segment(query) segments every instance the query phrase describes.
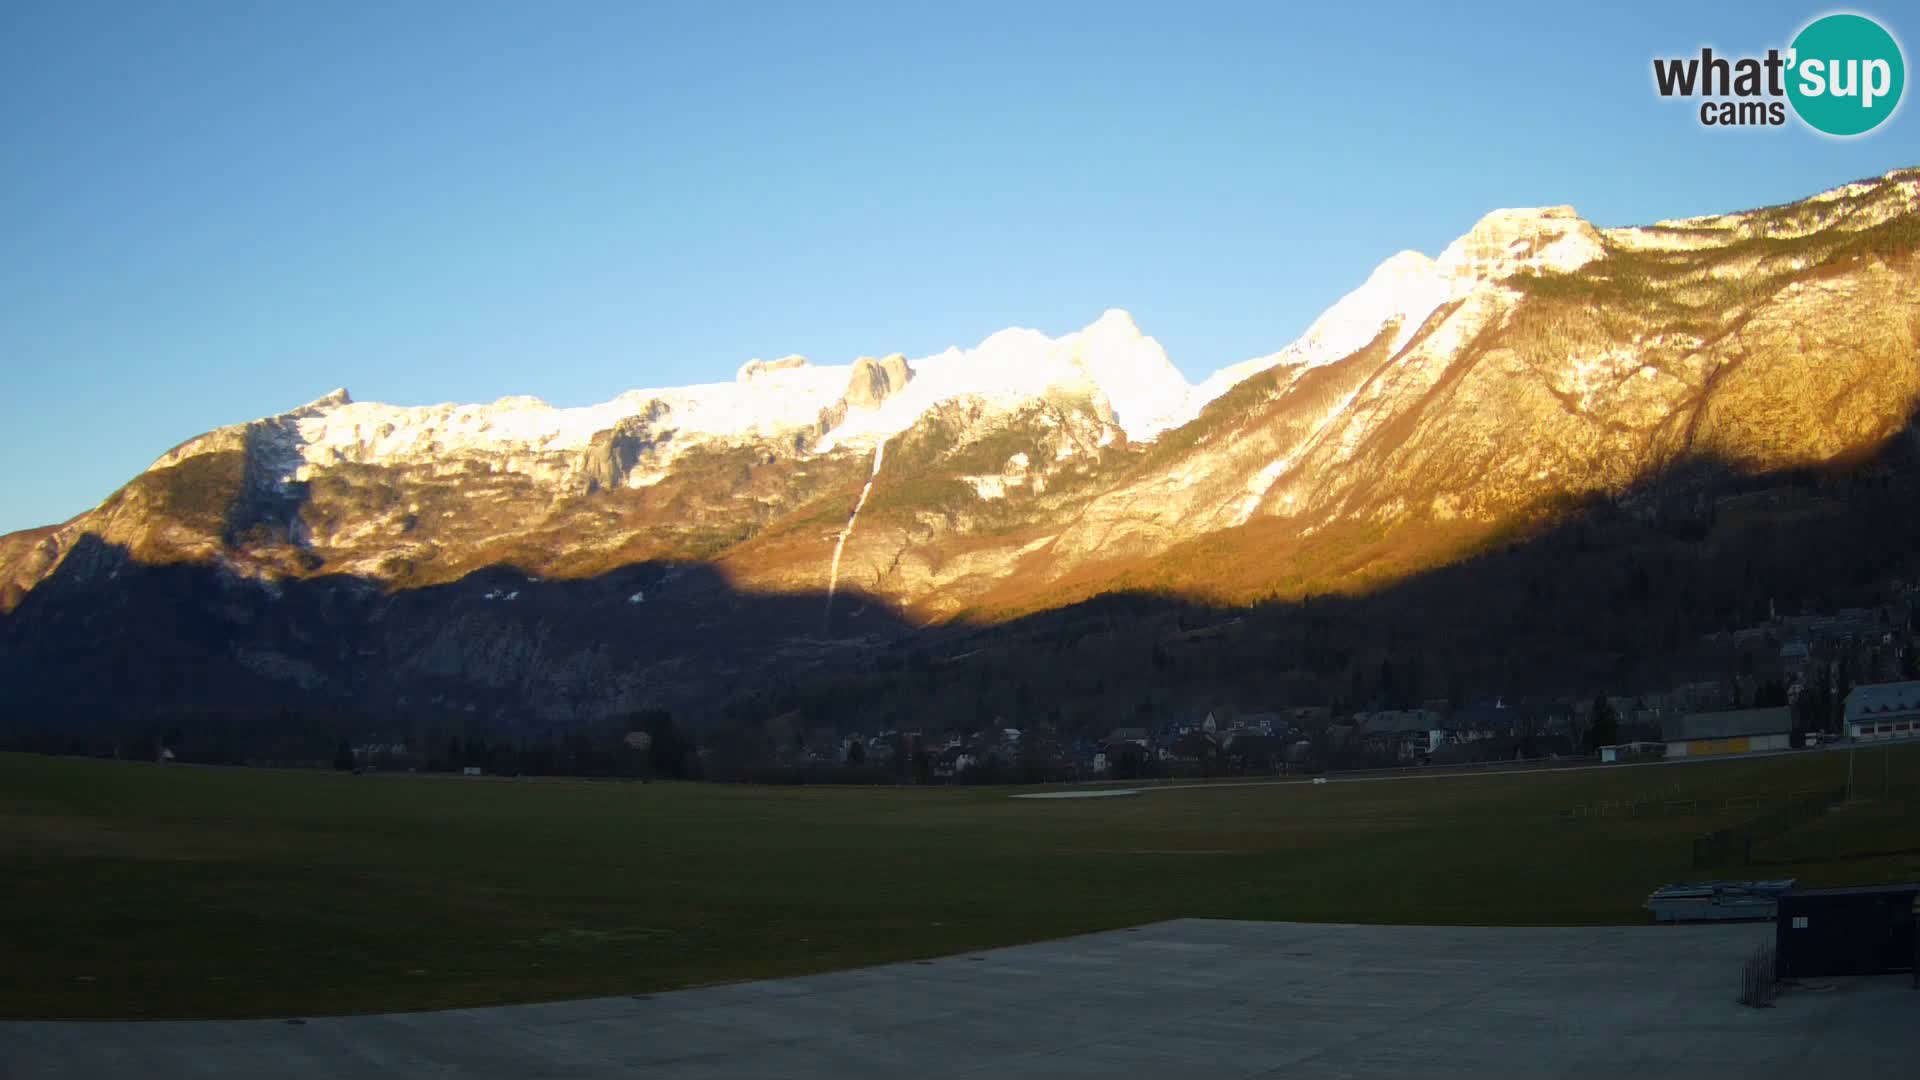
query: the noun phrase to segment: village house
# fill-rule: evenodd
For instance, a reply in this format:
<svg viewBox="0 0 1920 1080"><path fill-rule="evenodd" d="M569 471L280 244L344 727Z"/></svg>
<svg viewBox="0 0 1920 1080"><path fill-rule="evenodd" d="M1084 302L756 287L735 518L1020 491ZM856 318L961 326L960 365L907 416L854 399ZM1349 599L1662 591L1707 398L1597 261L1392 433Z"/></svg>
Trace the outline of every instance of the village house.
<svg viewBox="0 0 1920 1080"><path fill-rule="evenodd" d="M1669 696L1680 712L1705 712L1721 708L1726 702L1726 692L1719 680L1701 680L1676 686Z"/></svg>
<svg viewBox="0 0 1920 1080"><path fill-rule="evenodd" d="M1790 641L1780 646L1779 654L1782 667L1789 674L1797 678L1804 678L1811 664L1811 649L1806 641Z"/></svg>
<svg viewBox="0 0 1920 1080"><path fill-rule="evenodd" d="M1167 759L1187 766L1203 766L1218 759L1221 753L1221 742L1210 732L1201 730L1188 732L1180 736L1168 750Z"/></svg>
<svg viewBox="0 0 1920 1080"><path fill-rule="evenodd" d="M1235 729L1244 732L1268 735L1285 730L1289 724L1281 713L1268 711L1241 713L1236 719Z"/></svg>
<svg viewBox="0 0 1920 1080"><path fill-rule="evenodd" d="M932 773L936 778L951 779L964 772L978 761L975 755L958 746L951 746L943 749L933 757Z"/></svg>
<svg viewBox="0 0 1920 1080"><path fill-rule="evenodd" d="M1430 733L1430 751L1439 749L1443 745L1475 742L1512 734L1514 725L1513 711L1506 706L1501 699L1490 702L1475 703L1455 710L1444 718L1438 731Z"/></svg>
<svg viewBox="0 0 1920 1080"><path fill-rule="evenodd" d="M1617 710L1617 720L1622 729L1644 730L1651 734L1663 733L1666 722L1683 714L1685 710L1679 707L1667 694L1649 694L1634 699L1630 707L1624 710Z"/></svg>
<svg viewBox="0 0 1920 1080"><path fill-rule="evenodd" d="M1285 765L1287 748L1285 736L1261 733L1247 733L1236 737L1226 752L1227 763L1230 771L1238 773L1270 772L1278 771Z"/></svg>
<svg viewBox="0 0 1920 1080"><path fill-rule="evenodd" d="M1438 715L1429 716L1422 710L1382 710L1354 713L1352 719L1358 736L1372 752L1388 755L1402 761L1410 760L1418 753L1425 753L1429 742L1429 732L1440 723Z"/></svg>

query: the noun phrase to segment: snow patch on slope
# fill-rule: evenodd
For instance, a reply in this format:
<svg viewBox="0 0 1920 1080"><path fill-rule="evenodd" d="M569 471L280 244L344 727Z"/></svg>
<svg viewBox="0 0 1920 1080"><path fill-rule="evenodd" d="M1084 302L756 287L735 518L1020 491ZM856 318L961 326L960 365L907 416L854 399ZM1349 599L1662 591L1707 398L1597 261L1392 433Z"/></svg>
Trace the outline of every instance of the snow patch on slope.
<svg viewBox="0 0 1920 1080"><path fill-rule="evenodd" d="M1294 466L1300 457L1316 448L1321 443L1330 427L1350 409L1360 391L1360 387L1356 387L1328 409L1290 453L1270 463L1248 480L1246 494L1233 521L1235 525L1244 524L1252 518L1273 488Z"/></svg>
<svg viewBox="0 0 1920 1080"><path fill-rule="evenodd" d="M1335 362L1361 350L1392 324L1388 350L1398 355L1439 308L1523 271L1568 272L1606 254L1599 233L1569 207L1494 210L1434 259L1414 250L1401 251L1381 263L1363 284L1330 306L1301 337L1280 351L1223 368L1197 386L1188 398L1186 418L1196 417L1207 404L1250 376L1285 365L1304 370Z"/></svg>
<svg viewBox="0 0 1920 1080"><path fill-rule="evenodd" d="M1340 360L1367 346L1391 323L1399 323L1388 347L1397 353L1435 310L1462 289L1462 281L1441 271L1431 258L1414 251L1402 251L1383 262L1360 287L1345 295L1318 318L1301 337L1278 352L1221 369L1195 389L1186 407L1191 416L1197 416L1204 406L1246 378L1282 365L1312 368Z"/></svg>

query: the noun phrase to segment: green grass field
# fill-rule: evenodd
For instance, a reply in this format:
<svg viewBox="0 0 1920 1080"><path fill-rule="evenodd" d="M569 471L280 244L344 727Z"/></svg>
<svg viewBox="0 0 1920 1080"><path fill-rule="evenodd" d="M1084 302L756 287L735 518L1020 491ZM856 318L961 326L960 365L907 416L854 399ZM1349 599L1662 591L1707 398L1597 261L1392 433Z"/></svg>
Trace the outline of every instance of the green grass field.
<svg viewBox="0 0 1920 1080"><path fill-rule="evenodd" d="M1711 764L1368 783L1156 790L1139 797L1069 801L1011 800L1009 789L849 789L470 780L186 767L0 755L0 916L10 933L0 957L0 1015L49 1017L298 1015L482 1004L657 990L953 953L1181 916L1455 924L1638 923L1645 893L1662 882L1704 876L1689 867L1691 837L1754 815L1750 809L1640 818L1561 817L1573 805L1646 796L1710 800L1842 784L1847 755L1818 753ZM1774 845L1790 859L1706 876L1799 875L1806 883L1835 884L1920 877L1920 854L1843 852L1831 841L1791 848L1792 835ZM1847 807L1882 835L1915 836L1920 812L1910 801ZM1889 757L1893 790L1920 789L1920 747Z"/></svg>

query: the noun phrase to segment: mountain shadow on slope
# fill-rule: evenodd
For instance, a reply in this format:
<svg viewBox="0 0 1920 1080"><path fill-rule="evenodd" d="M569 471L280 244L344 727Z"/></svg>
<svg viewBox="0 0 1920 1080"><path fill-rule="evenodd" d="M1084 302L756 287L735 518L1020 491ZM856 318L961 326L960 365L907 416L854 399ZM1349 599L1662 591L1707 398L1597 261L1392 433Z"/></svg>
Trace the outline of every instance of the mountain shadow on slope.
<svg viewBox="0 0 1920 1080"><path fill-rule="evenodd" d="M1920 575L1920 440L1912 421L1874 454L1818 467L1754 474L1706 457L1689 458L1613 497L1558 504L1484 537L1462 559L1371 588L1248 605L1214 604L1165 591L1119 591L1010 620L915 627L882 600L845 590L836 601L834 637L821 636L824 595L745 592L708 564L643 562L589 578L545 581L512 566L495 566L444 584L392 591L345 573L262 584L208 563L149 564L90 536L0 624L0 676L12 690L2 723L15 730L116 731L198 711L325 711L367 731L400 730L422 719L538 738L649 708L666 708L697 732L761 730L766 721L847 731L937 730L1046 725L1070 737L1188 718L1220 703L1260 708L1321 704L1341 709L1654 691L1682 681L1747 676L1769 662L1703 641L1703 636L1762 621L1769 612L1884 604ZM1272 537L1255 524L1208 543L1255 561Z"/></svg>
<svg viewBox="0 0 1920 1080"><path fill-rule="evenodd" d="M707 698L775 672L802 672L858 655L864 646L905 635L909 626L889 609L854 590L836 598L837 639L820 638L825 597L816 593L772 595L737 591L710 565L645 562L587 579L542 579L511 566L490 567L449 583L391 592L346 573L263 583L206 563L144 564L119 547L89 536L0 623L0 676L12 688L5 721L13 727L104 731L143 721L158 710L320 708L382 719L426 715L470 718L478 727L528 731L563 729L602 716L660 706L698 710Z"/></svg>
<svg viewBox="0 0 1920 1080"><path fill-rule="evenodd" d="M871 671L837 674L799 687L804 716L857 716L874 728L1051 724L1068 733L1099 736L1116 727L1195 719L1222 703L1257 709L1301 705L1354 709L1652 692L1703 679L1741 685L1779 672L1778 642L1737 653L1703 638L1785 613L1883 605L1892 634L1902 591L1920 578L1920 439L1911 418L1900 433L1869 455L1816 467L1753 473L1706 455L1687 458L1614 496L1544 505L1531 518L1459 540L1460 556L1392 582L1256 604L1208 604L1165 590L1121 591L1011 620L954 627L944 652L906 640L895 647L911 662L880 656ZM1259 563L1284 542L1263 522L1175 551L1165 558ZM1373 560L1400 560L1397 544L1424 553L1436 549L1432 538L1405 535L1430 523L1368 539ZM771 706L760 701L735 709L731 719L745 723Z"/></svg>

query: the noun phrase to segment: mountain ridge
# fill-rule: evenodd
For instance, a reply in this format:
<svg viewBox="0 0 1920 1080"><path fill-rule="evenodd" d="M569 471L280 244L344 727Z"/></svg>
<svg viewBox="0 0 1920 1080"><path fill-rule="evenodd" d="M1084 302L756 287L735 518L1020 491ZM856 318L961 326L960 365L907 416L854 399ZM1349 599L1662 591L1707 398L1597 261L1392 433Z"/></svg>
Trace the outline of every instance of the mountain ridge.
<svg viewBox="0 0 1920 1080"><path fill-rule="evenodd" d="M62 525L0 537L0 611L13 612L56 572L82 582L137 566L194 566L267 599L296 582L351 579L394 595L512 572L529 580L608 581L606 604L649 605L657 583L630 583L624 567L706 565L737 593L823 596L814 639L855 641L876 607L901 627L1009 618L1120 590L1169 590L1231 605L1359 590L1454 559L1512 528L1599 499L1640 515L1708 502L1743 477L1868 457L1903 433L1920 397L1920 169L1903 169L1775 207L1602 230L1565 207L1491 211L1436 257L1398 252L1284 348L1190 384L1124 310L1110 309L1084 329L1056 337L1016 328L928 357L880 356L821 366L796 356L743 364L732 382L632 392L577 410L514 397L486 405L386 406L336 392L281 414L187 439L93 509ZM655 653L624 686L645 687L654 670L696 671L703 638L677 658ZM250 605L228 628L212 647L238 657L262 616ZM568 639L582 670L617 670L585 640ZM265 670L301 671L298 648ZM77 549L122 553L66 566ZM432 619L431 605L407 605L406 619ZM423 623L402 640L433 636Z"/></svg>

